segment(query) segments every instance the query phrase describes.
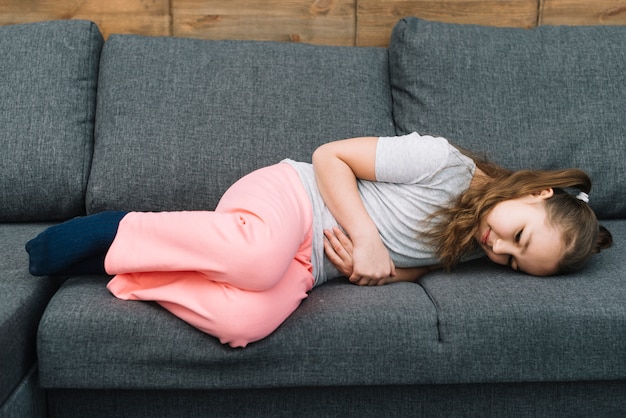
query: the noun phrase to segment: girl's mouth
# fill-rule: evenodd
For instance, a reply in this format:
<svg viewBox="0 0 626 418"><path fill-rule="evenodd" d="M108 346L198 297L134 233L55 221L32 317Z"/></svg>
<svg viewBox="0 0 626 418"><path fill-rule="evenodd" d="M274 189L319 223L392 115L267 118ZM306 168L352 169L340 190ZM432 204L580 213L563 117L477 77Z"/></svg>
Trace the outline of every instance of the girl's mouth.
<svg viewBox="0 0 626 418"><path fill-rule="evenodd" d="M490 234L491 230L489 227L482 237L481 242L484 245L486 245Z"/></svg>

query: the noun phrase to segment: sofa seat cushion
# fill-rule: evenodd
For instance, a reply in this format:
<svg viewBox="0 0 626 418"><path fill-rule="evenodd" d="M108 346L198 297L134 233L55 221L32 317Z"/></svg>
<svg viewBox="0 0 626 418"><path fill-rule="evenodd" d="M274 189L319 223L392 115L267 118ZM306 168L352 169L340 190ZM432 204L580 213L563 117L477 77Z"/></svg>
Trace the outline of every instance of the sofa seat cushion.
<svg viewBox="0 0 626 418"><path fill-rule="evenodd" d="M0 139L0 164L2 175L0 179L0 221L48 221L65 219L85 212L84 200L92 152L99 55L103 41L98 29L92 22L78 21L57 21L0 27Z"/></svg>
<svg viewBox="0 0 626 418"><path fill-rule="evenodd" d="M615 247L594 255L588 266L580 273L546 278L528 276L512 271L508 267L494 265L486 260L465 266L456 274L435 273L422 279L422 285L437 306L439 334L443 345L448 347L445 367L441 367L439 379L450 382L500 382L626 380L626 274L623 262L626 238L626 220L605 221L615 240Z"/></svg>
<svg viewBox="0 0 626 418"><path fill-rule="evenodd" d="M109 294L105 287L107 277L78 277L68 280L50 302L39 330L39 353L42 383L46 388L135 389L222 389L284 387L496 382L524 382L626 380L626 285L620 253L608 251L596 257L585 273L559 278L538 278L526 277L480 260L467 264L457 272L432 274L419 284L402 283L380 287L357 287L343 280L333 281L314 289L296 312L272 335L243 349L233 349L189 326L153 303L119 301ZM626 241L626 221L609 222L618 240Z"/></svg>
<svg viewBox="0 0 626 418"><path fill-rule="evenodd" d="M417 380L430 380L440 366L430 360L439 350L436 311L428 296L419 285L406 283L377 288L354 286L343 280L332 281L311 291L297 311L270 336L243 349L234 349L184 323L154 303L119 301L105 289L106 277L79 277L68 280L51 301L39 331L39 352L42 386L49 388L183 389L222 389L356 385L410 383Z"/></svg>
<svg viewBox="0 0 626 418"><path fill-rule="evenodd" d="M214 208L220 196L235 180L260 167L276 163L287 157L308 162L314 149L321 143L353 136L394 134L391 112L387 53L386 49L336 47L239 41L215 41L118 35L110 37L103 49L99 85L95 152L87 199L89 213L109 209L153 211L164 210L205 210Z"/></svg>
<svg viewBox="0 0 626 418"><path fill-rule="evenodd" d="M415 131L425 134L441 135L470 150L486 153L489 158L511 169L530 168L548 169L578 167L589 172L594 182L590 203L599 216L605 218L626 218L626 154L624 121L626 105L626 27L538 27L531 30L437 23L407 17L395 27L389 47L394 116L399 134Z"/></svg>
<svg viewBox="0 0 626 418"><path fill-rule="evenodd" d="M402 283L379 287L357 287L344 280L331 281L313 290L297 311L272 335L243 349L233 349L194 329L153 303L119 301L107 292L105 277L75 277L66 282L50 303L39 331L39 353L42 384L48 388L185 389L218 389L321 386L485 383L617 380L626 380L626 285L620 251L608 251L597 256L587 270L574 276L547 278L526 277L491 264L483 259L468 263L452 273L436 273L418 283ZM626 221L607 222L618 241L626 242Z"/></svg>
<svg viewBox="0 0 626 418"><path fill-rule="evenodd" d="M28 273L28 265L27 254L24 248L24 243L44 229L46 225L40 224L0 224L0 293L0 336L2 342L0 352L0 405L2 405L19 383L26 375L36 362L36 334L41 316L49 300L58 287L58 283L54 280L49 278L35 278Z"/></svg>

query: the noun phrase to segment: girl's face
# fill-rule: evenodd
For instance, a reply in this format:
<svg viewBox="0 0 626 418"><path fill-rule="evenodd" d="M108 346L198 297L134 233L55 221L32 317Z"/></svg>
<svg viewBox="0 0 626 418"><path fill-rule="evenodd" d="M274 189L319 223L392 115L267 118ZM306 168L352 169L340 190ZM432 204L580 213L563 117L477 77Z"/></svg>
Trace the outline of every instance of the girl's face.
<svg viewBox="0 0 626 418"><path fill-rule="evenodd" d="M556 273L563 249L560 230L548 224L544 201L553 195L553 189L547 189L542 192L498 203L487 215L482 221L475 238L491 260L497 264L508 265L515 270L521 271L533 275L542 276Z"/></svg>

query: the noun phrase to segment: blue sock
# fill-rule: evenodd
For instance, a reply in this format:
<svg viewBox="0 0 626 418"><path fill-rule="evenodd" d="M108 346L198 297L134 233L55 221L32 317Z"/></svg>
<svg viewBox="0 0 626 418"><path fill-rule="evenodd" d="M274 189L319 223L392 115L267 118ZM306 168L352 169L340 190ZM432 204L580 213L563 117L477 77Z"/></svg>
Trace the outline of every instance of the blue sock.
<svg viewBox="0 0 626 418"><path fill-rule="evenodd" d="M30 259L29 270L34 276L88 273L104 273L104 258L115 237L120 222L127 212L117 211L110 211L88 216L75 218L47 229L26 244L26 250L29 254Z"/></svg>
<svg viewBox="0 0 626 418"><path fill-rule="evenodd" d="M98 274L102 275L107 274L104 267L104 263L106 255L106 253L104 253L81 261L55 273L55 275L64 276L71 276L87 274Z"/></svg>

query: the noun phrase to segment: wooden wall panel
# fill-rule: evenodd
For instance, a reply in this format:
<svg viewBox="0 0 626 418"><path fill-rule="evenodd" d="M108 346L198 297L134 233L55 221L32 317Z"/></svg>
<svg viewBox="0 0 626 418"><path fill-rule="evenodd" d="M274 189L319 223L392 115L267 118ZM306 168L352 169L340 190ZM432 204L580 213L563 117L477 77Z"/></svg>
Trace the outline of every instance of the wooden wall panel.
<svg viewBox="0 0 626 418"><path fill-rule="evenodd" d="M626 25L626 0L591 0L587 1L575 0L541 0L541 9L540 24L549 25Z"/></svg>
<svg viewBox="0 0 626 418"><path fill-rule="evenodd" d="M466 23L508 27L520 27L529 28L537 25L538 17L538 0L390 0L358 0L357 15L357 29L356 44L360 46L388 46L391 30L398 20L406 16L415 16L430 20L454 23Z"/></svg>
<svg viewBox="0 0 626 418"><path fill-rule="evenodd" d="M112 33L127 33L151 35L171 35L170 0L25 0L0 0L0 25L62 19L84 19L96 22L105 37Z"/></svg>
<svg viewBox="0 0 626 418"><path fill-rule="evenodd" d="M626 0L0 0L0 25L58 19L88 19L96 22L105 36L111 33L131 33L149 35L168 35L212 39L247 39L301 42L334 45L387 46L393 26L401 17L416 16L431 20L458 23L471 23L497 26L532 27L538 24L551 25L595 25L599 24L626 25Z"/></svg>
<svg viewBox="0 0 626 418"><path fill-rule="evenodd" d="M214 0L172 0L173 35L209 39L243 39L303 42L317 44L340 45L354 45L355 31L355 0L232 0L228 1Z"/></svg>

